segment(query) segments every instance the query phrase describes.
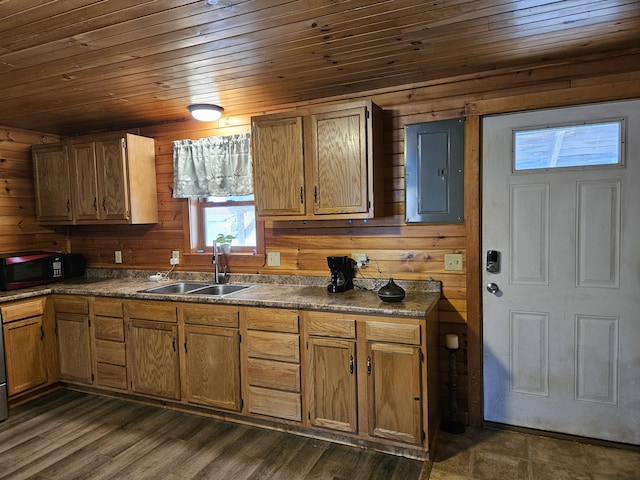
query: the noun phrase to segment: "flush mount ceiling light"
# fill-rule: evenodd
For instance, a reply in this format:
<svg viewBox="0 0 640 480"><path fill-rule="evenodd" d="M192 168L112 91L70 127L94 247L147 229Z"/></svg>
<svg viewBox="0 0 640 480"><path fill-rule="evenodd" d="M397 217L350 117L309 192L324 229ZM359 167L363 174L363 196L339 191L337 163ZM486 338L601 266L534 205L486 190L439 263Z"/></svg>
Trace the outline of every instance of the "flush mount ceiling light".
<svg viewBox="0 0 640 480"><path fill-rule="evenodd" d="M218 120L222 116L223 108L219 106L211 104L191 104L188 108L194 118L199 121L211 122Z"/></svg>

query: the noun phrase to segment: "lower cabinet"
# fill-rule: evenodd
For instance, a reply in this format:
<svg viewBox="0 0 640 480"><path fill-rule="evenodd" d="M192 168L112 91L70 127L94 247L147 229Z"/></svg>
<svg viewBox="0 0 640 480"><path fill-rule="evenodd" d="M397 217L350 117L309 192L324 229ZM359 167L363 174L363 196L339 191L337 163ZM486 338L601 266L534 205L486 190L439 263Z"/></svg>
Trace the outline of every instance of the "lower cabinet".
<svg viewBox="0 0 640 480"><path fill-rule="evenodd" d="M128 345L129 353L128 364L131 380L131 392L139 394L150 395L156 397L176 400L180 400L180 368L178 348L178 338L177 309L176 304L161 302L131 301L125 304L128 314Z"/></svg>
<svg viewBox="0 0 640 480"><path fill-rule="evenodd" d="M184 399L190 403L239 412L242 406L241 395L239 312L237 307L209 305L181 305L178 311L182 319L183 379Z"/></svg>
<svg viewBox="0 0 640 480"><path fill-rule="evenodd" d="M126 347L123 306L122 300L114 298L95 297L93 304L93 335L95 359L95 385L102 388L126 391L128 387L127 376Z"/></svg>
<svg viewBox="0 0 640 480"><path fill-rule="evenodd" d="M297 310L262 308L245 308L241 314L245 331L244 336L244 366L247 410L248 414L298 422L302 422L302 410L300 356L299 318Z"/></svg>
<svg viewBox="0 0 640 480"><path fill-rule="evenodd" d="M358 399L356 344L356 321L351 318L341 318L337 315L320 312L305 312L305 324L308 337L305 343L307 372L307 393L309 400L309 411L308 418L312 426L353 433L358 431L357 403Z"/></svg>
<svg viewBox="0 0 640 480"><path fill-rule="evenodd" d="M56 332L58 341L59 371L60 380L67 382L88 385L92 385L94 378L92 366L93 366L92 345L90 329L89 308L89 298L74 296L54 296L54 305Z"/></svg>
<svg viewBox="0 0 640 480"><path fill-rule="evenodd" d="M47 360L45 349L45 332L43 320L44 308L44 298L33 299L2 304L0 309L4 339L7 381L7 391L9 396L14 395L45 384L48 380Z"/></svg>
<svg viewBox="0 0 640 480"><path fill-rule="evenodd" d="M414 445L423 445L426 425L423 421L424 376L423 345L424 337L420 321L327 312L304 312L306 384L310 426L337 431L353 433L373 441L386 440Z"/></svg>

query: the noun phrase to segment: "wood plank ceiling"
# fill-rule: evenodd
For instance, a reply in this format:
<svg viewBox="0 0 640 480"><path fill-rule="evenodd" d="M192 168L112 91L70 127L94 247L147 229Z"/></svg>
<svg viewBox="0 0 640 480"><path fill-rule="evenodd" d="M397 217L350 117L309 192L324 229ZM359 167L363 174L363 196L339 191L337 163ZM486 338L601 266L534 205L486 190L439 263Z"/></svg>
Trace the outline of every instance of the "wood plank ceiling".
<svg viewBox="0 0 640 480"><path fill-rule="evenodd" d="M273 107L324 98L498 69L574 61L582 57L640 50L640 0L173 0L0 0L0 125L63 134L186 120L190 103L215 103L223 106L227 115L255 114Z"/></svg>

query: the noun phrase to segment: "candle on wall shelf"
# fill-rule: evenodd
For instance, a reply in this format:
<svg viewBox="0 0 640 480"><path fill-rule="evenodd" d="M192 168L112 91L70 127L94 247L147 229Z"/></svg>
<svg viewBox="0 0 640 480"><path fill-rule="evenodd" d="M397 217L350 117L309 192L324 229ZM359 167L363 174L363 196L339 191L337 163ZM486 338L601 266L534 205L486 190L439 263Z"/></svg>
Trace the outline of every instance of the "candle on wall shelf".
<svg viewBox="0 0 640 480"><path fill-rule="evenodd" d="M446 334L446 348L449 349L454 350L459 348L459 342L458 335L452 334Z"/></svg>

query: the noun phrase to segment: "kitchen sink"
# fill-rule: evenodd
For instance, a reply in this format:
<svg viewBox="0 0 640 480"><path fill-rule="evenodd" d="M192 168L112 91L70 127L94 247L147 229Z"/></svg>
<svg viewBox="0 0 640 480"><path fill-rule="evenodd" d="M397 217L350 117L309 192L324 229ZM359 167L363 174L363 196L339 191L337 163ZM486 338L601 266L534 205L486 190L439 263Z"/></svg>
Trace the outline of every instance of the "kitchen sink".
<svg viewBox="0 0 640 480"><path fill-rule="evenodd" d="M209 284L194 282L177 282L169 284L160 286L147 289L142 291L144 293L169 294L185 294L195 290L210 286Z"/></svg>
<svg viewBox="0 0 640 480"><path fill-rule="evenodd" d="M249 285L220 284L216 284L188 292L191 295L208 295L217 296L229 294L235 292L249 288Z"/></svg>
<svg viewBox="0 0 640 480"><path fill-rule="evenodd" d="M221 284L210 284L195 282L176 282L169 284L150 288L142 291L142 293L165 294L191 294L215 296L220 296L232 293L249 288L249 285Z"/></svg>

